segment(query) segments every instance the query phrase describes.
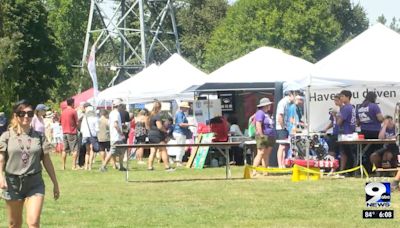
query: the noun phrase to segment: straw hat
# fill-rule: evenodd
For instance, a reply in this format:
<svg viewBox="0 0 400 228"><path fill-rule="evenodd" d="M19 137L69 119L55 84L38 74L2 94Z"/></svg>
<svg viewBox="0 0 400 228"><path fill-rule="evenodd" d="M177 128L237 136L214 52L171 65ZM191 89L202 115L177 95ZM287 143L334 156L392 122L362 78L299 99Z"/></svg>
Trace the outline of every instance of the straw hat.
<svg viewBox="0 0 400 228"><path fill-rule="evenodd" d="M190 108L190 106L188 102L181 102L179 106L180 107L186 108Z"/></svg>
<svg viewBox="0 0 400 228"><path fill-rule="evenodd" d="M259 105L258 103L257 107L263 107L271 104L274 103L270 101L269 98L262 98L261 100L260 98Z"/></svg>
<svg viewBox="0 0 400 228"><path fill-rule="evenodd" d="M54 117L54 113L51 111L46 111L45 118L53 118Z"/></svg>

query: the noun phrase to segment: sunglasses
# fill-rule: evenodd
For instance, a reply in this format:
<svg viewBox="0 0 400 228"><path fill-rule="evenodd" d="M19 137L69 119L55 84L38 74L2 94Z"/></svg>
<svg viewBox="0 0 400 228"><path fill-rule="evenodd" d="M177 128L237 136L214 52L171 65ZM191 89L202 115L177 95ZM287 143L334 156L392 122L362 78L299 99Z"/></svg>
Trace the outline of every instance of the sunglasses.
<svg viewBox="0 0 400 228"><path fill-rule="evenodd" d="M19 117L21 117L21 118L26 116L27 114L29 118L30 117L33 117L34 115L34 111L19 111L15 113L17 114L16 115Z"/></svg>

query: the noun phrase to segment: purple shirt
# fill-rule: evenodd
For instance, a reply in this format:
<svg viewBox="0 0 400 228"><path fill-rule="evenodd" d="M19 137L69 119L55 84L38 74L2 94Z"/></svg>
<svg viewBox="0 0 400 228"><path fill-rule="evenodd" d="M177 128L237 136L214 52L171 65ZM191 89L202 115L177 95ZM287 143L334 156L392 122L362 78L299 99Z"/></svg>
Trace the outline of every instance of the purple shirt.
<svg viewBox="0 0 400 228"><path fill-rule="evenodd" d="M394 137L396 135L395 132L395 127L391 128L386 128L385 137L385 139L389 139ZM398 146L395 144L384 144L384 148L395 151L397 152L398 150Z"/></svg>
<svg viewBox="0 0 400 228"><path fill-rule="evenodd" d="M340 133L345 134L353 134L351 133L355 132L356 120L356 112L354 107L350 104L347 104L340 108L340 116L343 121L341 126L340 127Z"/></svg>
<svg viewBox="0 0 400 228"><path fill-rule="evenodd" d="M389 139L394 137L395 135L395 129L394 127L392 128L386 128L385 137L385 139Z"/></svg>
<svg viewBox="0 0 400 228"><path fill-rule="evenodd" d="M331 121L332 125L332 134L334 135L338 135L339 133L339 125L338 127L337 123L336 119L338 118L334 117L331 113L329 119Z"/></svg>
<svg viewBox="0 0 400 228"><path fill-rule="evenodd" d="M255 120L256 122L260 122L262 123L263 133L264 134L271 137L275 137L275 134L274 123L270 116L262 110L258 110L255 115Z"/></svg>
<svg viewBox="0 0 400 228"><path fill-rule="evenodd" d="M378 105L374 103L369 103L367 106L363 107L360 106L357 110L357 118L359 121L361 130L372 131L377 131L379 132L381 128L381 125L377 118L377 115L381 113L381 111Z"/></svg>

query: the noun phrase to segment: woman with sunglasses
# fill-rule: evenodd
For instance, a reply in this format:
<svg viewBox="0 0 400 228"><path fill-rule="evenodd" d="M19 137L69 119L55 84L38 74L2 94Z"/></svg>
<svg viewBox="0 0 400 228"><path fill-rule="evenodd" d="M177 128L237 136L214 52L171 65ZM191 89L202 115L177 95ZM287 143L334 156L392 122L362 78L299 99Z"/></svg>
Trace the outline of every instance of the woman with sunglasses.
<svg viewBox="0 0 400 228"><path fill-rule="evenodd" d="M41 172L42 168L41 161L45 168L53 184L53 189L54 199L58 199L60 194L57 180L52 162L48 153L43 149L45 142L43 137L31 127L32 118L34 114L32 107L28 101L22 100L13 106L13 116L8 131L3 133L0 138L0 190L2 190L1 196L6 202L6 207L8 218L9 227L22 227L22 217L23 207L25 204L26 210L26 216L28 227L40 227L40 217L44 200L45 187Z"/></svg>

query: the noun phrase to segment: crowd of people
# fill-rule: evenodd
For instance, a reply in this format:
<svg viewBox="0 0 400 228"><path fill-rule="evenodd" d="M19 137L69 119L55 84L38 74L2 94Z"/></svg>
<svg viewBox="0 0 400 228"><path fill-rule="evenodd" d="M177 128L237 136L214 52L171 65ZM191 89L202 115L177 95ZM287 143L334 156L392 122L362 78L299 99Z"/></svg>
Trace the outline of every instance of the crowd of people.
<svg viewBox="0 0 400 228"><path fill-rule="evenodd" d="M161 116L161 104L158 100L154 102L152 110L142 109L135 115L126 111L126 105L119 99L114 100L111 112L104 109L97 110L88 103L82 103L75 109L73 99L67 99L67 106L60 114L49 110L43 103L36 106L31 124L32 128L53 144L54 151L61 154L62 162L61 169L65 170L68 153L72 155L72 170L80 169L91 170L95 156L99 154L102 164L99 170L103 172L107 171L107 165L111 162L113 167L122 171L126 170L123 164L125 150L115 146L119 144L143 144L147 143L158 144L174 143L181 144L185 143L187 139L193 139L193 132L189 129L194 126L200 132L200 126L188 122L188 113L190 106L188 102L180 102L178 110L173 117ZM321 132L327 132L332 129L326 138L329 145L329 154L340 160L340 171L354 167L354 153L355 147L351 145L341 145L337 143L339 135L355 133L358 125L361 134L367 139L386 139L395 137L393 117L383 115L376 101L376 95L373 91L367 93L364 101L358 105L351 104L352 91L344 90L334 96L334 107L329 109L329 124ZM286 159L294 156L287 143L276 143L275 140L286 140L305 126L303 119L303 109L304 97L300 91L287 91L276 107L276 113L272 113L272 102L267 98L260 99L257 110L250 119L249 123L254 125L257 152L253 161L254 166L261 165L268 168L270 155L274 146L277 145L277 162L279 168L284 168ZM386 145L371 145L365 154L363 162L369 172L373 167L382 168L397 167L397 161L398 147L392 144ZM245 136L240 129L236 116L232 115L227 118L218 116L209 120L208 125L202 132L214 132L214 142L223 142L228 141L228 136ZM161 160L168 172L174 169L169 164L174 163L178 166L182 166L184 156L188 149L184 147L170 148L160 146L151 148L147 162L147 170L154 170L153 164L155 159ZM232 148L231 159L232 163L243 164L243 157L242 148ZM144 157L144 148L138 148L133 151L138 164L142 165L146 164ZM1 112L0 123L4 126L7 121ZM174 161L168 157L173 149Z"/></svg>
<svg viewBox="0 0 400 228"><path fill-rule="evenodd" d="M3 189L2 198L6 199L10 224L21 225L22 219L22 207L25 202L28 211L27 222L34 225L40 223L40 214L44 199L44 186L41 174L42 166L46 169L54 186L53 191L56 200L59 196L58 184L53 165L49 155L50 151L61 154L61 169L66 170L67 154L72 155L71 170L91 170L97 154L101 157L100 172L106 172L108 164L112 163L113 167L121 171L126 171L122 161L131 158L131 154L126 152L126 148L116 146L122 144L159 144L151 149L147 161L147 170L153 171L156 158L163 163L165 170L169 172L176 170L170 165L182 166L187 147L178 147L175 151L175 161L171 160L166 145L168 143L183 144L194 137L190 128L195 127L200 132L214 132L214 142L226 142L230 136L244 136L238 124L238 119L233 114L227 118L220 116L210 119L206 126L199 126L188 120L189 103L181 102L174 116L161 116L162 102L154 101L151 110L141 109L136 116L126 110L126 105L119 99L114 100L111 111L104 109L98 110L88 103L82 103L76 109L74 99L70 98L67 102L67 106L60 114L52 111L44 104L39 104L34 108L26 99L14 104L12 118L9 124L4 114L0 112L0 189ZM329 155L340 160L340 171L355 167L355 145L338 144L339 136L353 134L359 126L359 133L366 139L395 139L395 124L392 116L384 115L376 101L377 95L373 92L368 92L363 102L357 106L351 103L352 93L348 90L343 90L334 96L334 107L329 110L329 124L322 131L327 132L332 129L328 135ZM302 121L304 96L298 91L288 91L278 103L275 114L272 113L272 101L265 97L260 99L255 112L250 118L249 125L254 125L256 146L256 154L253 161L253 166L268 167L271 153L276 144L278 168L285 168L285 159L295 156L290 152L287 140L307 124ZM371 145L364 155L363 164L369 172L375 167L389 168L397 167L399 150L395 144ZM243 164L243 154L240 147L232 148L231 161ZM139 165L145 165L144 148L139 148L131 151ZM400 172L398 172L392 185L394 189L399 188ZM253 176L261 174L254 170ZM268 175L267 171L262 174Z"/></svg>
<svg viewBox="0 0 400 228"><path fill-rule="evenodd" d="M172 117L167 118L161 117L161 102L155 101L150 111L144 108L139 111L136 116L132 113L126 112L126 105L119 99L113 100L112 110L100 109L97 114L95 108L88 103L83 103L75 109L73 99L67 99L67 107L62 112L60 116L56 113L49 116L45 115L47 108L37 106L45 111L38 114L44 117L41 121L44 127L40 130L47 138L51 138L56 152L62 154L62 171L66 168L66 162L67 154L72 154L72 169L76 170L80 169L91 170L94 158L99 153L102 163L99 171L103 172L107 171L107 165L111 162L113 166L121 171L127 170L123 165L123 160L131 158L130 154L124 157L126 149L115 146L121 144L142 144L149 143L162 145L173 139L175 143L185 143L188 138L192 138L192 133L188 128L194 125L188 123L187 112L190 109L189 102L182 102L179 106L179 110L176 112L174 120ZM153 163L156 158L164 164L166 172L175 170L169 164L171 160L166 147L159 146L150 149L149 156L147 160L147 170L154 170ZM129 150L134 153L134 157L139 165L146 164L144 160L144 148L138 148L134 150ZM178 166L182 166L182 160L187 148L181 147L176 154L174 163ZM45 123L48 118L52 118L52 124Z"/></svg>
<svg viewBox="0 0 400 228"><path fill-rule="evenodd" d="M395 127L392 116L383 114L379 106L376 102L377 95L373 92L368 92L363 102L358 105L351 104L352 92L347 90L344 90L335 96L334 102L335 107L330 110L330 123L323 131L333 128L330 140L330 151L333 155L340 154L340 166L341 170L353 167L355 158L354 157L355 145L342 145L340 146L336 143L340 134L352 134L356 132L356 128L359 127L359 134L366 139L395 139ZM363 163L369 173L373 167L384 168L397 167L397 162L398 147L394 144L389 144L381 145L378 144L370 146L364 154Z"/></svg>
<svg viewBox="0 0 400 228"><path fill-rule="evenodd" d="M339 135L351 135L356 132L361 135L366 139L393 139L396 137L395 132L395 124L392 116L383 114L378 104L376 103L377 95L371 91L366 94L365 99L361 104L356 105L351 103L352 92L348 90L343 90L334 96L334 107L329 110L329 125L324 128L321 132L325 133L332 129L331 133L327 134L327 139L329 146L328 154L339 160L341 171L355 167L356 146L349 144L338 144ZM271 117L270 106L272 103L266 98L261 99L255 117L256 129L257 154L252 165L257 166L261 163L264 167L268 167L268 159L274 140L283 140L288 139L290 135L293 136L306 124L302 121L302 113L301 108L304 99L299 91L287 91L285 95L278 103L275 115L276 124L274 129L274 121ZM369 173L375 168L386 168L397 167L399 162L397 159L399 152L399 148L395 143L381 145L371 145L364 154L362 163ZM285 168L284 160L293 156L290 152L288 143L279 143L277 153L278 167ZM392 185L397 189L400 178L400 172L396 177L397 182ZM348 173L344 175L352 175Z"/></svg>

